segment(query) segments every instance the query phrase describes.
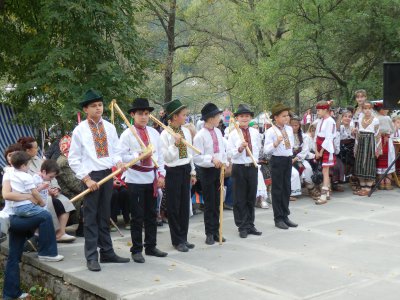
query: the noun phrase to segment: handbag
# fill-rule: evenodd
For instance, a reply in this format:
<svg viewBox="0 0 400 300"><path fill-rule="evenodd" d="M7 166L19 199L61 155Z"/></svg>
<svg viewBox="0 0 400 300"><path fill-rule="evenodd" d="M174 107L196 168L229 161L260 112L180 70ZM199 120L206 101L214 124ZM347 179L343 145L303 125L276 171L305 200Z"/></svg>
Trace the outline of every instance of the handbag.
<svg viewBox="0 0 400 300"><path fill-rule="evenodd" d="M319 185L323 182L322 165L322 161L318 161L313 171L313 175L311 177L312 181L315 185Z"/></svg>

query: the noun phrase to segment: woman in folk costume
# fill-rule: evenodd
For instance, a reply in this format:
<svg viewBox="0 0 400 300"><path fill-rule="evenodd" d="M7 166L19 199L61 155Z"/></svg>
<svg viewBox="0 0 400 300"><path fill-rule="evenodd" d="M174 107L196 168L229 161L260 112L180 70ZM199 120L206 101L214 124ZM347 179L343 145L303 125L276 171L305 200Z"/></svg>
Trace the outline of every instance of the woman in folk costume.
<svg viewBox="0 0 400 300"><path fill-rule="evenodd" d="M377 159L377 169L378 181L387 170L388 166L395 160L395 150L391 136L395 131L393 123L391 119L388 115L389 110L385 108L383 102L375 103L374 108L378 114L376 116L379 121L379 128L381 137L381 141L382 153ZM395 165L388 171L388 177L383 179L380 184L379 189L384 190L392 190L393 188L391 184L391 173L395 172Z"/></svg>
<svg viewBox="0 0 400 300"><path fill-rule="evenodd" d="M162 149L164 158L166 173L165 191L166 193L168 220L170 231L172 244L179 252L187 252L196 246L188 242L187 238L189 225L189 214L191 202L190 197L190 185L196 184L196 174L194 166L192 150L185 145L182 141L183 137L188 143L192 143L192 137L189 129L184 127L188 111L186 107L178 100L173 100L167 104L166 109L167 117L170 122L170 127L177 134L173 137L168 131L164 130L161 134Z"/></svg>
<svg viewBox="0 0 400 300"><path fill-rule="evenodd" d="M193 145L202 152L194 156L193 160L198 169L204 200L204 219L206 239L205 242L208 245L213 245L215 241L219 241L219 224L220 191L220 175L221 169L227 162L227 156L223 137L221 132L217 127L221 118L222 111L214 103L207 103L201 110L202 115L201 120L205 120L204 127L195 135ZM222 238L223 242L226 239Z"/></svg>
<svg viewBox="0 0 400 300"><path fill-rule="evenodd" d="M163 188L165 184L165 172L161 144L160 135L154 128L147 126L149 121L149 115L154 109L146 98L137 98L133 101L131 109L128 112L134 120L134 124L132 129L136 131L139 137L145 146L153 145L153 152L145 158L127 170L125 176L125 181L128 185L131 214L131 232L132 246L130 250L133 261L137 263L144 263L145 260L142 254L144 247L146 256L164 257L168 254L162 251L157 248L157 204L158 188ZM123 162L128 162L139 156L143 151L141 145L128 127L121 135L120 139L122 156ZM145 235L144 242L142 236L143 226ZM153 159L158 165L158 167L154 166Z"/></svg>
<svg viewBox="0 0 400 300"><path fill-rule="evenodd" d="M396 156L399 151L400 147L400 115L398 115L392 118L392 119L395 131L394 132L392 135L393 145L394 143L395 148ZM397 160L396 163L396 173L399 177L400 173L400 160Z"/></svg>
<svg viewBox="0 0 400 300"><path fill-rule="evenodd" d="M270 163L271 167L272 191L272 204L274 215L274 221L277 228L286 230L290 227L297 227L298 225L290 220L288 217L290 215L289 202L291 187L290 179L293 168L292 165L294 140L293 129L288 125L290 120L289 112L290 108L280 103L274 105L271 110L274 121L274 125L266 131L265 136L264 153L271 155Z"/></svg>
<svg viewBox="0 0 400 300"><path fill-rule="evenodd" d="M355 90L354 96L357 103L353 114L353 119L354 127L357 128L359 127L359 120L363 113L363 106L364 104L367 100L367 93L365 90L361 89L356 91Z"/></svg>
<svg viewBox="0 0 400 300"><path fill-rule="evenodd" d="M258 167L254 166L252 159L246 148L248 148L256 159L259 157L259 153L261 149L261 141L259 131L248 126L254 114L248 106L244 104L240 104L234 115L239 123L239 130L241 130L240 136L238 130L234 130L229 134L227 151L232 160L232 175L233 185L234 207L234 219L241 238L247 238L248 234L257 235L263 234L256 229L254 224L255 218L255 210L254 206L256 201L258 178ZM244 141L242 141L241 135L244 137Z"/></svg>
<svg viewBox="0 0 400 300"><path fill-rule="evenodd" d="M312 180L313 170L310 164L306 159L310 156L310 143L308 138L303 133L301 129L301 119L295 116L291 118L290 125L292 127L294 136L293 154L294 156L293 160L293 164L302 177L300 178L304 181L309 194L313 199L317 199L320 195L318 188L314 184Z"/></svg>
<svg viewBox="0 0 400 300"><path fill-rule="evenodd" d="M98 248L100 248L100 263L127 263L131 259L119 257L114 251L109 230L109 226L111 202L113 184L112 180L107 182L100 186L96 183L113 172L111 168L116 165L118 168L125 169L120 153L120 144L116 129L112 124L102 119L103 109L103 98L100 93L90 88L86 93L84 99L80 103L88 118L83 121L74 129L68 157L68 161L77 178L81 180L91 191L84 199L83 209L84 219L85 255L87 262L87 266L90 271L100 271L101 269L98 260Z"/></svg>
<svg viewBox="0 0 400 300"><path fill-rule="evenodd" d="M330 168L334 166L336 161L335 152L334 139L336 135L336 123L330 115L330 104L326 101L321 101L316 104L317 114L319 118L316 124L316 132L315 136L316 148L315 159L320 161L322 165L323 181L323 185L321 191L321 195L315 203L318 205L327 203L327 200L330 200L330 178L329 174Z"/></svg>
<svg viewBox="0 0 400 300"><path fill-rule="evenodd" d="M356 195L363 196L367 196L373 185L376 177L376 159L381 153L381 140L379 132L379 121L373 114L373 107L371 103L367 102L363 106L363 112L360 116L355 147L355 164L354 175L358 177L360 182L360 190L353 193Z"/></svg>

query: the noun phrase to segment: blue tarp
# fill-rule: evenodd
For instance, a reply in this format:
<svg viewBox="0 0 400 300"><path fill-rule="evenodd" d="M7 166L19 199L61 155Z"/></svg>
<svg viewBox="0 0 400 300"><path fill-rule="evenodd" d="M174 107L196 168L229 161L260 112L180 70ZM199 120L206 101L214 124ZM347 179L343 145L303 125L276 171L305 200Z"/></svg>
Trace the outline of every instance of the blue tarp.
<svg viewBox="0 0 400 300"><path fill-rule="evenodd" d="M14 117L15 115L11 107L5 105L0 103L0 167L3 168L6 164L4 156L4 150L10 145L16 142L19 138L26 136L30 136L35 137L35 131L32 127L24 125L20 125L13 123Z"/></svg>

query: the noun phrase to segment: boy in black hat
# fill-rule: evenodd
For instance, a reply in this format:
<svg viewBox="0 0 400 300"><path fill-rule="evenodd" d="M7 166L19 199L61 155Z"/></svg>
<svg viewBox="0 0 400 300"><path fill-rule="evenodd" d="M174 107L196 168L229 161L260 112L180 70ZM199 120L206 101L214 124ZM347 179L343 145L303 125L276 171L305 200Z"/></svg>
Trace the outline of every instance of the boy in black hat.
<svg viewBox="0 0 400 300"><path fill-rule="evenodd" d="M100 263L126 263L130 261L128 258L122 258L116 255L114 251L109 231L110 210L113 184L112 180L105 183L100 186L96 183L111 173L111 168L116 165L119 168L125 168L121 159L118 136L115 127L110 123L102 119L103 109L103 99L100 93L90 88L86 93L81 105L88 118L83 121L74 129L68 159L69 165L76 175L92 192L86 196L83 203L84 221L85 255L87 262L87 266L90 271L100 271L101 268L98 262L98 255L97 248L100 247Z"/></svg>
<svg viewBox="0 0 400 300"><path fill-rule="evenodd" d="M132 107L128 112L134 120L134 129L145 146L153 145L153 153L131 167L126 173L125 181L128 185L130 197L131 219L131 231L132 245L131 249L133 261L144 264L145 260L142 254L143 247L145 247L145 254L149 256L164 257L168 254L156 248L157 223L156 222L157 192L158 188L163 188L165 184L165 175L164 162L162 153L160 135L154 128L147 126L150 113L155 109L149 105L148 100L143 98L136 98L133 102ZM129 128L121 134L120 139L124 162L128 162L139 156L143 150L141 146ZM142 234L143 224L145 231L145 241L143 246ZM152 159L157 162L158 168L154 166Z"/></svg>
<svg viewBox="0 0 400 300"><path fill-rule="evenodd" d="M189 226L190 184L194 185L196 182L196 173L194 168L192 151L182 141L183 137L187 142L192 143L192 137L189 129L184 127L187 115L187 108L178 100L172 100L166 107L167 118L170 120L170 126L177 135L173 136L165 130L161 134L162 147L165 164L166 174L166 192L168 220L172 243L175 248L181 252L187 252L195 246L187 241L188 228Z"/></svg>
<svg viewBox="0 0 400 300"><path fill-rule="evenodd" d="M238 228L240 237L247 238L248 234L259 235L263 234L256 229L254 224L255 218L255 208L258 180L258 168L254 166L251 158L245 149L248 146L254 157L259 157L259 153L261 149L261 141L259 131L249 126L249 124L254 115L250 108L246 105L240 104L234 115L238 122L245 141L243 142L238 132L235 130L229 134L227 150L232 162L232 179L234 204L233 207L235 223Z"/></svg>
<svg viewBox="0 0 400 300"><path fill-rule="evenodd" d="M202 116L201 119L205 121L204 127L198 132L194 138L194 146L201 151L201 155L194 155L194 162L198 167L199 175L203 193L205 210L204 217L206 239L205 244L212 245L215 241L219 241L219 211L220 199L219 195L220 183L220 171L222 166L227 163L227 159L223 137L221 131L217 128L221 119L222 112L214 103L207 103L201 111Z"/></svg>
<svg viewBox="0 0 400 300"><path fill-rule="evenodd" d="M289 220L288 215L290 214L289 205L289 200L291 192L291 181L292 163L294 139L293 129L288 125L290 121L289 108L281 103L277 103L271 110L274 123L271 128L268 129L265 134L264 153L272 156L270 160L272 185L272 200L274 215L275 227L282 229L287 229L290 227L296 227L298 225Z"/></svg>

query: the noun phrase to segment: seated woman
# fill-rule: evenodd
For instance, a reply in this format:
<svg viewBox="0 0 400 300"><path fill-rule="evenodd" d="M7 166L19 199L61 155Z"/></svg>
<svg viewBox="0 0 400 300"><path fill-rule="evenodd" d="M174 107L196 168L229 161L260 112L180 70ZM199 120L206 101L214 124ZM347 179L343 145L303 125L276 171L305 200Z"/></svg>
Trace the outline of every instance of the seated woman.
<svg viewBox="0 0 400 300"><path fill-rule="evenodd" d="M48 211L44 210L38 214L28 217L19 217L13 214L12 205L12 201L19 201L28 199L33 200L32 194L23 194L12 192L9 175L13 171L13 167L7 167L3 178L2 195L6 202L5 208L2 210L3 215L9 215L9 252L5 269L4 278L3 299L25 299L30 295L23 293L20 287L20 274L19 263L21 260L24 244L27 239L32 236L36 229L39 229L38 248L38 259L44 261L61 261L64 257L58 254L56 239L51 215ZM11 145L6 151L6 157L8 162L14 152L19 150L19 146Z"/></svg>
<svg viewBox="0 0 400 300"><path fill-rule="evenodd" d="M53 220L53 224L55 225L57 241L60 242L70 242L75 240L75 237L70 235L66 234L65 230L69 217L70 212L75 210L75 208L68 198L61 194L61 190L56 179L51 181L49 192L49 197L53 201L47 201L48 205L48 211L52 214ZM37 143L35 139L31 137L23 137L18 140L18 143L22 145L23 150L24 150L32 157L29 163L29 171L32 175L40 172L40 168L42 164L43 160L37 156L38 152L38 147Z"/></svg>
<svg viewBox="0 0 400 300"><path fill-rule="evenodd" d="M60 172L57 178L58 183L63 193L66 197L71 199L77 195L84 191L85 188L80 180L76 178L75 174L70 167L68 161L68 157L71 141L71 137L67 135L60 139L59 146L61 155L57 158L57 163L60 168ZM73 203L76 209L74 213L70 218L70 222L74 224L78 223L79 225L76 231L76 236L83 236L83 217L81 213L82 199Z"/></svg>

